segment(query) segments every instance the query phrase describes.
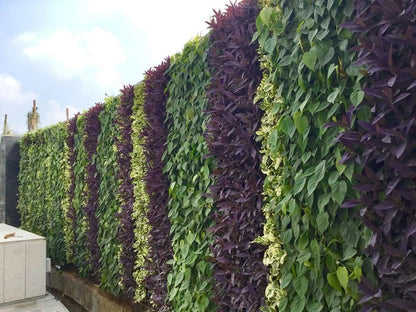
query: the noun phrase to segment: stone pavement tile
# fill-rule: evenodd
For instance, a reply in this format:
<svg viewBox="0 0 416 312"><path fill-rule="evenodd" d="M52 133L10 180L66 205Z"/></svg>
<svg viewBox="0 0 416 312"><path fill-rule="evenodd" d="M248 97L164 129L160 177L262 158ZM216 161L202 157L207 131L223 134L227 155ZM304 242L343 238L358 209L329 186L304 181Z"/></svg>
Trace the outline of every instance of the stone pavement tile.
<svg viewBox="0 0 416 312"><path fill-rule="evenodd" d="M35 300L17 303L8 305L0 306L0 312L69 312L62 303L55 299L51 294L47 294L44 298L40 298Z"/></svg>

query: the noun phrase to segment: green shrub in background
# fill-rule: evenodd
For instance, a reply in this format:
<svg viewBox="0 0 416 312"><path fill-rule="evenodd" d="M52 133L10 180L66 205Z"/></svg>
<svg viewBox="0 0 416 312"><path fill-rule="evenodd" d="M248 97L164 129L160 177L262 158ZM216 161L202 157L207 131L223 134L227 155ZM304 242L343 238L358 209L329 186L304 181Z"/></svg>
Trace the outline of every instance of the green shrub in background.
<svg viewBox="0 0 416 312"><path fill-rule="evenodd" d="M74 151L76 154L76 158L74 164L75 184L74 195L72 203L74 208L75 213L76 225L74 239L74 255L73 262L78 269L81 276L85 278L90 270L89 265L89 256L87 246L87 238L86 234L87 226L86 218L83 209L86 203L85 191L87 193L87 187L85 181L86 169L88 164L84 143L84 139L85 135L84 131L85 123L85 115L79 115L77 119L77 132L74 137Z"/></svg>
<svg viewBox="0 0 416 312"><path fill-rule="evenodd" d="M210 74L207 67L206 58L206 52L208 44L208 37L194 39L186 44L182 53L172 57L168 73L171 78L168 84L167 91L169 95L166 107L168 127L167 150L164 155L165 169L170 180L169 218L171 222L172 243L174 255L172 261L172 271L168 276L168 299L171 303L173 311L214 311L215 307L211 299L213 293L211 281L212 269L212 264L206 261L210 254L209 247L212 240L206 229L214 224L209 217L213 207L212 202L203 195L209 191L209 187L213 182L209 176L213 166L212 159L202 157L208 153L206 142L203 135L208 118L204 111L208 104L205 94L205 87L209 80Z"/></svg>
<svg viewBox="0 0 416 312"><path fill-rule="evenodd" d="M19 200L17 208L21 215L21 220L22 228L45 237L47 242L47 251L48 257L51 257L56 264L61 264L66 262L66 253L63 229L65 217L64 211L68 208L69 169L66 160L68 151L65 140L66 134L66 124L60 123L54 126L33 132L28 133L20 140L20 153L21 157L20 161L19 182Z"/></svg>
<svg viewBox="0 0 416 312"><path fill-rule="evenodd" d="M301 0L293 1L282 1L273 0L264 2L256 24L258 31L254 38L259 41L262 65L265 75L257 95L257 100L262 100L265 113L259 135L263 143L263 162L262 169L267 176L264 186L265 200L264 210L267 220L264 237L259 239L269 245L265 260L270 269L269 285L266 291L267 311L357 311L358 293L358 282L362 275L363 256L362 252L369 238L354 212L340 207L345 197L352 194L351 183L354 170L359 170L352 165L344 166L338 163L344 152L344 148L335 142L339 129L323 127L326 123L339 121L350 105L358 105L362 98L360 81L362 77L357 69L352 66L355 54L347 50L353 39L350 32L337 26L350 18L353 10L353 1L322 0L311 2Z"/></svg>
<svg viewBox="0 0 416 312"><path fill-rule="evenodd" d="M101 256L100 262L101 266L101 277L100 286L104 289L111 291L116 296L122 293L119 286L120 278L120 265L117 259L119 244L117 236L119 225L119 221L115 214L118 212L119 204L117 197L118 184L117 175L117 150L115 144L115 138L118 134L117 127L114 122L117 110L119 99L114 97L110 97L105 100L103 111L99 115L99 119L101 123L101 130L98 139L96 166L101 178L99 190L97 217L99 224L98 243L100 248Z"/></svg>
<svg viewBox="0 0 416 312"><path fill-rule="evenodd" d="M149 202L149 197L146 191L144 179L146 172L146 160L143 148L145 142L142 133L143 129L146 124L146 120L143 109L145 95L144 91L145 83L141 83L134 87L135 95L132 116L132 140L133 148L131 164L131 177L134 187L133 219L135 224L134 232L135 240L133 246L136 252L136 260L134 268L133 276L137 284L134 299L137 302L143 302L146 298L145 279L149 272L145 269L146 259L149 254L149 248L148 237L151 228L147 218L147 214Z"/></svg>

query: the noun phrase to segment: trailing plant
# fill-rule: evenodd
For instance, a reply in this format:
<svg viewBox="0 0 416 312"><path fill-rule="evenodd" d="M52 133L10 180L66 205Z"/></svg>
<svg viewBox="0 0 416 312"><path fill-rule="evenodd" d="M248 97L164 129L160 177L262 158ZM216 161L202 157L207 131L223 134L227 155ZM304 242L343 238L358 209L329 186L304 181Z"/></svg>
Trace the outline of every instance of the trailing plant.
<svg viewBox="0 0 416 312"><path fill-rule="evenodd" d="M74 153L76 157L73 168L75 181L74 196L72 202L74 208L76 220L75 222L76 226L74 230L74 257L73 261L79 272L82 277L86 277L91 268L89 265L89 252L87 246L87 230L88 226L86 217L83 208L86 204L85 192L87 191L87 186L85 180L88 161L84 144L85 136L86 136L84 131L85 127L86 119L85 115L79 115L76 122L77 131L74 136Z"/></svg>
<svg viewBox="0 0 416 312"><path fill-rule="evenodd" d="M75 175L74 166L77 156L77 152L75 149L75 136L77 132L77 119L80 113L78 113L68 121L66 143L68 147L68 156L67 158L69 170L69 175L70 183L68 191L68 207L65 213L65 221L64 227L66 251L66 258L68 263L72 263L75 261L73 260L75 253L75 241L77 224L76 213L75 208L73 204L75 187Z"/></svg>
<svg viewBox="0 0 416 312"><path fill-rule="evenodd" d="M87 245L89 253L89 265L91 269L90 275L96 280L100 280L100 272L101 268L100 261L100 249L98 244L99 224L96 212L97 212L100 181L101 177L97 169L96 163L97 155L98 138L101 128L101 124L98 117L103 108L103 104L99 103L88 110L85 114L85 129L84 127L85 137L83 142L86 153L87 164L85 181L86 185L86 189L84 195L86 199L86 205L82 208L86 218L87 226L86 234L87 236Z"/></svg>
<svg viewBox="0 0 416 312"><path fill-rule="evenodd" d="M366 251L374 263L379 280L376 284L364 279L361 287L363 311L416 311L416 248L416 224L414 204L416 199L415 184L416 172L415 168L416 104L416 43L415 39L416 25L416 3L410 0L390 1L374 1L356 0L355 4L356 14L353 22L343 24L359 34L360 43L356 48L359 54L357 65L366 65L367 82L363 89L365 96L361 106L371 111L371 120L363 120L357 113L359 108L355 106L351 109L353 118L348 115L340 125L349 129L339 135L339 139L349 151L342 160L349 162L354 160L363 166L362 174L356 174L357 183L355 187L360 193L355 199L344 203L344 207L352 207L360 205L362 222L372 231L371 242ZM355 116L358 121L359 127L351 122Z"/></svg>
<svg viewBox="0 0 416 312"><path fill-rule="evenodd" d="M118 254L120 246L118 239L119 220L117 217L118 210L120 205L117 199L118 186L117 171L118 173L117 161L118 157L115 139L119 134L115 120L119 103L119 99L112 97L108 97L105 101L103 108L98 117L101 124L101 129L97 141L96 167L100 178L98 202L96 213L98 221L98 235L97 239L100 252L101 277L100 286L104 289L111 291L116 296L120 294L121 290L119 286L121 267L118 258Z"/></svg>
<svg viewBox="0 0 416 312"><path fill-rule="evenodd" d="M146 287L150 293L153 311L164 312L170 310L170 306L166 299L167 295L167 274L171 271L171 266L168 262L173 256L170 231L171 225L168 216L167 204L168 200L169 181L166 174L163 171L164 165L162 161L162 156L166 150L167 126L165 123L166 115L166 104L168 93L163 92L167 86L169 80L169 76L166 72L170 65L170 59L168 58L158 66L147 71L144 81L145 86L144 88L145 96L143 109L147 123L144 127L142 134L144 142L144 152L146 159L146 164L144 181L149 198L149 204L147 217L151 227L150 232L148 237L150 250L146 263L146 267L149 273L145 281Z"/></svg>
<svg viewBox="0 0 416 312"><path fill-rule="evenodd" d="M131 175L131 154L133 150L131 137L132 129L132 108L134 100L134 90L133 86L129 85L121 89L121 98L117 113L116 122L119 128L120 136L116 138L116 144L118 152L118 156L117 163L119 168L118 173L119 186L118 193L118 197L121 204L118 215L120 222L119 234L120 248L119 257L122 268L121 281L120 285L129 299L133 298L137 285L133 275L136 252L133 246L134 242L134 226L133 213L134 193Z"/></svg>
<svg viewBox="0 0 416 312"><path fill-rule="evenodd" d="M356 56L348 50L354 39L349 31L339 28L339 24L350 19L353 11L353 1L273 1L263 1L263 7L256 21L257 31L254 39L259 41L262 64L265 75L257 94L257 100L261 101L265 114L259 136L263 144L263 157L262 169L267 175L264 186L265 200L264 210L267 218L265 233L269 235L258 240L269 245L264 262L270 266L269 284L266 291L267 304L266 311L357 311L358 295L358 282L361 278L363 262L362 252L368 241L368 232L363 231L356 212L339 208L346 196L354 195L351 185L353 173L361 168L351 165L345 166L338 163L345 150L341 145L333 143L340 130L324 126L342 122L342 117L352 104L357 105L362 101L361 82L362 76L352 64ZM275 229L270 228L271 219L275 221ZM366 118L366 111L361 111L362 118Z"/></svg>
<svg viewBox="0 0 416 312"><path fill-rule="evenodd" d="M131 156L131 177L134 187L134 194L133 213L132 217L134 222L134 242L133 247L136 254L133 276L137 285L134 297L135 302L144 302L147 298L145 280L148 274L148 271L145 266L149 253L149 245L148 238L151 227L147 218L149 203L149 196L146 191L146 186L144 180L146 173L146 160L144 152L144 147L146 142L142 132L146 125L146 121L143 109L145 95L144 91L145 85L143 82L134 87L134 103L132 109L132 140L133 150Z"/></svg>
<svg viewBox="0 0 416 312"><path fill-rule="evenodd" d="M255 30L255 20L258 14L258 8L255 1L243 1L238 5L230 5L224 13L216 12L210 24L210 40L211 46L208 53L208 62L213 71L211 81L207 88L207 95L209 99L209 107L208 112L211 118L206 127L206 134L209 150L208 157L215 157L216 163L212 176L216 179L214 185L210 188L216 209L213 216L215 223L211 229L214 239L212 250L214 258L215 298L220 311L259 311L264 302L264 292L266 285L266 269L262 262L265 248L253 240L263 234L262 225L264 218L262 214L262 187L264 176L260 170L260 144L255 141L257 131L260 126L262 112L253 100L256 89L261 79L261 74L257 54L257 43L250 44Z"/></svg>
<svg viewBox="0 0 416 312"><path fill-rule="evenodd" d="M213 293L211 281L212 269L212 264L207 261L210 256L209 246L212 242L211 236L205 230L213 225L212 219L208 217L213 210L212 201L204 196L209 190L209 186L214 182L209 176L213 166L212 157L204 157L208 151L204 137L205 126L208 121L208 117L204 112L208 103L205 93L205 87L209 81L210 75L206 61L206 51L208 47L208 37L197 38L186 44L182 52L171 58L171 63L167 73L170 77L167 88L169 95L166 105L166 111L168 127L168 134L166 144L167 148L163 158L165 165L164 171L168 174L170 182L169 192L168 215L171 222L172 243L173 251L172 270L168 276L168 299L171 303L172 311L215 311L215 306L211 300Z"/></svg>
<svg viewBox="0 0 416 312"><path fill-rule="evenodd" d="M47 255L52 258L56 264L62 264L66 262L65 242L63 231L56 231L55 228L64 228L65 218L64 212L67 208L68 204L68 199L67 188L69 187L68 170L66 160L68 149L65 143L66 133L66 124L60 123L57 125L33 132L28 133L20 140L20 155L21 153L19 176L19 199L17 208L21 215L21 223L23 228L45 237L47 242Z"/></svg>

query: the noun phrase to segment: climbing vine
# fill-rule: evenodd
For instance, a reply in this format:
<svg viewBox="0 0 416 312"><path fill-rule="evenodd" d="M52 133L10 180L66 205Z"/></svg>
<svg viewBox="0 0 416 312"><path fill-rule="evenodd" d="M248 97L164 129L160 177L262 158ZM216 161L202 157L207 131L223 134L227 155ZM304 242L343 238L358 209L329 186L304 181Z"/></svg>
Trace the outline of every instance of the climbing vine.
<svg viewBox="0 0 416 312"><path fill-rule="evenodd" d="M254 38L259 41L262 64L265 75L257 94L257 100L262 101L262 108L266 111L259 136L263 144L263 159L262 168L267 176L264 186L265 200L264 210L267 218L265 236L261 240L269 246L264 262L270 267L270 276L266 294L268 311L330 311L336 309L340 311L357 310L358 296L358 283L361 279L364 259L362 253L369 237L360 224L357 213L340 208L345 197L354 194L352 187L352 176L359 168L352 165L346 166L339 164L345 148L335 142L339 130L325 126L339 122L352 104L357 105L362 101L361 82L362 76L357 68L352 65L356 55L348 50L353 39L351 32L339 28L339 24L351 18L353 7L352 1L321 1L311 3L304 1L265 1L256 23L258 30ZM275 221L275 229L270 228L271 219Z"/></svg>
<svg viewBox="0 0 416 312"><path fill-rule="evenodd" d="M101 125L101 129L97 139L96 167L100 178L100 182L98 192L98 204L96 214L98 221L98 235L97 239L100 252L101 277L100 284L102 288L107 289L116 295L120 295L121 291L119 286L121 266L117 260L119 247L118 237L119 221L116 215L120 205L117 199L118 182L117 177L117 151L115 143L115 139L118 135L118 130L115 121L119 100L113 96L106 99L102 109L98 116Z"/></svg>
<svg viewBox="0 0 416 312"><path fill-rule="evenodd" d="M209 81L210 74L206 62L206 52L208 45L208 37L194 39L186 44L181 54L174 55L168 73L170 77L167 88L169 95L166 105L166 111L168 127L167 147L163 160L165 164L164 170L167 174L170 181L168 210L171 226L173 254L172 269L167 278L168 282L168 298L174 311L215 311L215 306L210 299L213 294L211 281L212 265L206 260L210 255L209 246L212 242L211 235L205 230L214 224L209 217L213 208L211 200L204 197L213 181L209 176L213 166L212 158L204 158L208 151L204 136L205 126L209 118L204 112L208 103L205 93L205 87Z"/></svg>

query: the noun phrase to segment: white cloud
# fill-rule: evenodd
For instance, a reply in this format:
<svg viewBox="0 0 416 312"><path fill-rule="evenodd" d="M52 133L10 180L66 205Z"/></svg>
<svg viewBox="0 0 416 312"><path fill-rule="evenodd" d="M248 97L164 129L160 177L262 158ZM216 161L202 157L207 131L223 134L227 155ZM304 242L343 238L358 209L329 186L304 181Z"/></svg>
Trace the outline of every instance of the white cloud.
<svg viewBox="0 0 416 312"><path fill-rule="evenodd" d="M25 123L26 125L26 115L31 109L33 101L38 95L31 91L24 90L20 81L9 75L0 73L0 108L1 128L3 128L4 115L8 114L8 123L10 127L15 133L20 134L24 133L26 130Z"/></svg>
<svg viewBox="0 0 416 312"><path fill-rule="evenodd" d="M39 108L39 112L41 120L41 126L43 127L58 123L66 120L66 108L68 108L69 112L69 118L70 118L79 111L78 109L72 106L66 106L62 105L57 101L53 100L49 100L46 105L45 107ZM47 124L43 124L42 120L47 120Z"/></svg>
<svg viewBox="0 0 416 312"><path fill-rule="evenodd" d="M120 83L120 78L117 72L117 66L121 64L125 61L125 53L118 39L110 33L100 28L95 28L91 31L75 32L64 29L57 30L48 37L38 38L32 34L28 33L23 34L15 39L25 44L24 53L34 60L44 63L58 78L63 79L79 78L86 82L91 83L92 79L103 89L119 87ZM101 74L109 74L114 75L111 77L102 77Z"/></svg>
<svg viewBox="0 0 416 312"><path fill-rule="evenodd" d="M100 16L120 14L139 30L145 36L147 41L144 47L151 56L153 62L157 65L166 57L182 50L184 44L197 35L203 35L208 32L206 21L210 21L214 9L223 11L230 0L179 0L175 1L169 0L150 1L122 0L115 1L111 0L91 0L86 2L87 8L91 14Z"/></svg>
<svg viewBox="0 0 416 312"><path fill-rule="evenodd" d="M24 90L20 81L9 75L0 73L0 107L1 131L3 128L4 115L8 114L8 124L11 130L13 130L15 134L24 134L27 130L26 121L27 113L31 111L34 99L39 98L39 95L31 91ZM39 111L41 127L46 127L66 120L66 108L68 108L70 118L80 110L73 106L65 106L54 100L50 100L41 104L37 103Z"/></svg>
<svg viewBox="0 0 416 312"><path fill-rule="evenodd" d="M22 107L25 105L31 105L33 99L37 97L36 93L30 91L26 91L22 90L22 85L20 81L9 75L0 73L0 102L2 109L8 107Z"/></svg>

